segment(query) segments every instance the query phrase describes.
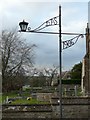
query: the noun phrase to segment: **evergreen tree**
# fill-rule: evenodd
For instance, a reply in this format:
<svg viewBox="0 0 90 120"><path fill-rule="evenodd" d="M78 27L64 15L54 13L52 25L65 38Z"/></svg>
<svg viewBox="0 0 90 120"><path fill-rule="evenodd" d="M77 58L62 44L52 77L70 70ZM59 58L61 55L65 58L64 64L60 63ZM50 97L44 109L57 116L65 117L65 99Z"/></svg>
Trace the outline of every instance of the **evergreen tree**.
<svg viewBox="0 0 90 120"><path fill-rule="evenodd" d="M82 63L81 62L79 63L74 65L74 66L71 71L71 79L79 79L80 80L81 79L82 69Z"/></svg>

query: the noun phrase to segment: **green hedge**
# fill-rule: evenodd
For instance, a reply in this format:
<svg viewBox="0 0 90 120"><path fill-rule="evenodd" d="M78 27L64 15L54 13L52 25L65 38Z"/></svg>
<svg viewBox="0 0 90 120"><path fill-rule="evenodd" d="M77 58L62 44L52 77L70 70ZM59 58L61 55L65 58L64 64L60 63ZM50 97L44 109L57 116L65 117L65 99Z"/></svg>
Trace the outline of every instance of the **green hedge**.
<svg viewBox="0 0 90 120"><path fill-rule="evenodd" d="M74 80L76 79L73 80L72 79L68 80L62 80L62 84L81 84L81 80L76 80L78 79Z"/></svg>

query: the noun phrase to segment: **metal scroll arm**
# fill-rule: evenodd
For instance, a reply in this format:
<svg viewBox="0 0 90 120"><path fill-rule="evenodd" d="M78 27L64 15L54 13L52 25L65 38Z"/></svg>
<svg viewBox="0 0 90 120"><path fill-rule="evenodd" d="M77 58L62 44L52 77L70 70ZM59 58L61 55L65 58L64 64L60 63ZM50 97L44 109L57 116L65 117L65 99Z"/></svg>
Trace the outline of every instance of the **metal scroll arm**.
<svg viewBox="0 0 90 120"><path fill-rule="evenodd" d="M79 34L81 35L76 36L69 40L64 41L62 42L63 46L62 45L63 49L62 47L63 50L68 48L72 46L77 42L80 37L83 38L84 37L83 34Z"/></svg>
<svg viewBox="0 0 90 120"><path fill-rule="evenodd" d="M57 17L54 17L48 20L42 24L38 27L33 30L30 31L35 31L36 32L41 30L45 28L50 26L59 25L57 18L60 16L55 16Z"/></svg>

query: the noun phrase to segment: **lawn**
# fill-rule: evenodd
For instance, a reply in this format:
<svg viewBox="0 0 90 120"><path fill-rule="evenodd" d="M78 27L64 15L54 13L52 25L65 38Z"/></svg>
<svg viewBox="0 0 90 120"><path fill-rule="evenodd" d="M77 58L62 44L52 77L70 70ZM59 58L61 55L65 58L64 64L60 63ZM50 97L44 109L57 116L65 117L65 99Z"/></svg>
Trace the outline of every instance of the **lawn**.
<svg viewBox="0 0 90 120"><path fill-rule="evenodd" d="M10 92L8 93L3 93L2 96L2 103L3 103L5 99L6 101L7 95L10 99L11 98L17 97L17 93L15 92Z"/></svg>
<svg viewBox="0 0 90 120"><path fill-rule="evenodd" d="M35 99L28 100L26 99L19 99L14 101L10 104L47 104L49 102L44 102L38 101Z"/></svg>
<svg viewBox="0 0 90 120"><path fill-rule="evenodd" d="M23 97L25 98L21 99L21 98L14 101L11 101L13 102L9 104L47 104L49 102L44 102L36 100L38 99L32 98L30 100L26 100L28 99L26 98L31 96L29 92L28 93L26 92L22 93L22 95L20 96L18 94L18 92L13 91L15 92L3 93L2 98L1 102L2 101L3 104L6 99L8 95L8 98L13 98L20 97L22 96Z"/></svg>

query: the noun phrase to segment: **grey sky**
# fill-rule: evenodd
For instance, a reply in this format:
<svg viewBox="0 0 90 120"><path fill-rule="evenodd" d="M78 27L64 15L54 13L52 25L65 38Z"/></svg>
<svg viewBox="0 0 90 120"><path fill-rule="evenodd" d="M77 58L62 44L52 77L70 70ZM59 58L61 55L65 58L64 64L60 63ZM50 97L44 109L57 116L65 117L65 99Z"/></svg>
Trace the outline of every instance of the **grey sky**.
<svg viewBox="0 0 90 120"><path fill-rule="evenodd" d="M19 29L18 25L20 21L24 20L23 19L29 22L30 27L33 29L37 27L45 21L49 19L58 15L58 9L59 5L61 5L62 15L62 32L68 32L85 33L85 29L88 21L88 2L46 2L28 2L30 1L25 2L21 2L21 0L15 1L17 2L7 2L2 6L3 12L1 12L2 16L2 24L4 29L13 29L11 28L16 27ZM58 35L54 35L36 34L22 33L22 35L27 41L28 42L37 44L36 55L36 64L34 65L41 67L43 66L48 67L54 65L52 64L57 65L59 64L58 59L59 61L58 44ZM67 49L62 52L63 60L63 65L62 65L64 70L69 70L75 64L81 61L82 61L83 58L85 54L85 38L81 38L83 39L79 39L77 43L73 46L71 48ZM53 31L58 32L58 26L53 26L55 27L46 28L45 31ZM62 41L67 40L74 36L62 36Z"/></svg>

